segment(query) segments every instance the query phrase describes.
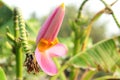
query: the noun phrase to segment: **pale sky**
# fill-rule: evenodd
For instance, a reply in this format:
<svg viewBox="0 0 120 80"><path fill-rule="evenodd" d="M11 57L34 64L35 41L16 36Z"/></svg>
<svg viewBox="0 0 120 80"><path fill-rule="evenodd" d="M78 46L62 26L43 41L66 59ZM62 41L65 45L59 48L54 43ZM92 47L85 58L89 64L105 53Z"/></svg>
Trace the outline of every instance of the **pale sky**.
<svg viewBox="0 0 120 80"><path fill-rule="evenodd" d="M31 13L34 12L36 13L37 17L40 17L49 13L51 9L53 9L57 6L64 2L66 6L67 5L73 4L76 5L78 8L83 0L2 0L7 4L9 5L7 6L14 7L19 7L22 11L23 15L25 19L28 19ZM96 12L96 13L102 9L103 9L104 5L99 1L101 0L89 0L89 2L85 5L89 5L89 9L94 12ZM108 16L104 15L101 17L105 20L109 21L108 26L109 28L108 33L109 35L109 31L111 34L111 32L116 34L116 33L120 32L117 27L111 16ZM120 23L120 0L118 0L118 1L112 8L116 15L118 20L119 20ZM105 1L109 4L110 4L114 1L116 0L103 0Z"/></svg>
<svg viewBox="0 0 120 80"><path fill-rule="evenodd" d="M78 6L80 4L82 0L81 1L79 0L2 0L9 5L14 7L15 6L19 7L19 9L20 7L22 11L25 18L28 18L29 16L32 12L37 12L35 13L39 16L37 17L48 14L50 11L50 10L64 2L66 4L64 5L72 4L76 4L76 2Z"/></svg>

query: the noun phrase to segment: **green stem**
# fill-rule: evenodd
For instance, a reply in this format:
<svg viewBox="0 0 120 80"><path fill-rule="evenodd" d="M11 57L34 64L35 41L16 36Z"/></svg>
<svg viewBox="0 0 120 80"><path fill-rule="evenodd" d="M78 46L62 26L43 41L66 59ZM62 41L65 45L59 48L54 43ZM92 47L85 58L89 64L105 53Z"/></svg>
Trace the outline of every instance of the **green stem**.
<svg viewBox="0 0 120 80"><path fill-rule="evenodd" d="M74 46L73 53L74 55L78 53L80 48L79 38L77 39L76 37L74 41Z"/></svg>
<svg viewBox="0 0 120 80"><path fill-rule="evenodd" d="M22 60L22 56L21 47L17 46L16 49L16 76L17 78L15 79L19 80L23 80L22 77L22 65L23 67Z"/></svg>
<svg viewBox="0 0 120 80"><path fill-rule="evenodd" d="M75 26L77 25L73 25L73 30L75 34L74 40L73 44L74 42L73 55L72 56L76 55L80 50L81 46L80 44L80 40L81 40L79 36L80 34L79 29L80 28ZM78 24L78 20L80 19L82 14L82 10L85 4L88 0L84 0L79 8L77 16L75 20L75 23ZM71 80L75 79L77 76L75 76L79 74L79 70L77 69L72 69L72 72L69 74L74 76L72 78Z"/></svg>
<svg viewBox="0 0 120 80"><path fill-rule="evenodd" d="M120 25L113 11L112 16L113 18L118 27L120 28Z"/></svg>
<svg viewBox="0 0 120 80"><path fill-rule="evenodd" d="M61 67L58 73L59 74L57 74L50 79L52 80L57 80L57 78L68 66L67 62L66 64Z"/></svg>
<svg viewBox="0 0 120 80"><path fill-rule="evenodd" d="M79 52L80 46L80 40L79 42L80 39L78 35L79 35L78 32L79 34L78 28L74 28L77 29L73 31L75 31L75 33L74 46L73 53L75 54ZM85 4L88 0L84 0L79 8L78 13L76 20L78 20L80 17L81 19L82 10ZM76 21L74 22L78 23Z"/></svg>
<svg viewBox="0 0 120 80"><path fill-rule="evenodd" d="M78 53L80 50L80 38L78 37L79 33L78 28L76 28L75 33L74 46L73 53L74 55ZM84 0L81 5L78 11L78 13L77 17L75 21L77 23L79 21L77 21L80 17L81 19L82 10L85 4L88 0ZM73 69L73 71L69 74L74 75L72 78L72 80L75 79L73 80L77 79L79 73L79 69Z"/></svg>
<svg viewBox="0 0 120 80"><path fill-rule="evenodd" d="M57 59L55 58L53 58L54 61L58 69L62 68L61 67L61 65L59 64ZM60 72L60 80L66 80L66 77L63 71L61 74ZM53 80L53 78L50 79Z"/></svg>
<svg viewBox="0 0 120 80"><path fill-rule="evenodd" d="M77 58L75 57L81 54L82 53L79 53L77 54L71 58L60 68L58 73L50 79L53 80L57 80L57 78L66 68L70 66L71 61L75 59L73 58Z"/></svg>
<svg viewBox="0 0 120 80"><path fill-rule="evenodd" d="M22 75L22 71L23 69L22 66L23 68L22 64L23 66L22 61L22 54L21 47L20 43L21 43L19 39L20 35L19 33L19 29L18 16L18 12L15 8L14 11L14 33L15 31L14 35L15 39L15 44L14 42L15 46L15 50L16 60L16 80L23 80Z"/></svg>
<svg viewBox="0 0 120 80"><path fill-rule="evenodd" d="M51 78L51 80L57 80L57 78L66 68L70 66L71 61L75 59L73 58L77 58L75 57L81 54L82 53L79 53L69 59L59 70L59 71L56 75Z"/></svg>
<svg viewBox="0 0 120 80"><path fill-rule="evenodd" d="M88 0L84 0L81 5L78 11L77 19L79 19L81 16L81 14L83 7Z"/></svg>
<svg viewBox="0 0 120 80"><path fill-rule="evenodd" d="M57 80L57 77L69 66L70 66L71 61L75 59L73 58L77 58L75 57L81 54L80 53L78 54L77 54L71 58L60 68L58 73L50 79L53 80Z"/></svg>

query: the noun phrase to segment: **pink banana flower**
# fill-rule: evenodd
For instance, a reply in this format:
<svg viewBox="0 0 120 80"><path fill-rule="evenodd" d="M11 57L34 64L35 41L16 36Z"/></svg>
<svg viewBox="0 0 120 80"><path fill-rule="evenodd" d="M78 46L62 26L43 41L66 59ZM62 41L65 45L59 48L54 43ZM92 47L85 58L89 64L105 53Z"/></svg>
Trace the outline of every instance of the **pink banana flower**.
<svg viewBox="0 0 120 80"><path fill-rule="evenodd" d="M63 44L59 43L57 37L59 31L64 17L65 11L65 7L63 2L60 6L58 6L48 18L42 26L40 30L39 31L36 41L37 47L35 51L35 56L38 63L42 70L47 74L52 76L56 74L57 74L58 71L55 64L52 59L52 57L63 56L67 53L67 47Z"/></svg>

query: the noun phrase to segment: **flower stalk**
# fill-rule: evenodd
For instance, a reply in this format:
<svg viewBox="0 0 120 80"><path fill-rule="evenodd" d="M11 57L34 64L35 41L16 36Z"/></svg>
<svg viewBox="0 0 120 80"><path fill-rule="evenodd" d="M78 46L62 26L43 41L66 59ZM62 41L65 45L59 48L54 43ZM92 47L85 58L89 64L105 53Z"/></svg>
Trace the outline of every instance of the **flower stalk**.
<svg viewBox="0 0 120 80"><path fill-rule="evenodd" d="M23 70L22 57L21 45L19 37L20 37L19 30L19 20L18 19L19 15L17 9L14 9L14 33L15 31L14 35L15 39L14 45L15 43L15 48L16 62L16 80L23 80L23 76L22 71Z"/></svg>

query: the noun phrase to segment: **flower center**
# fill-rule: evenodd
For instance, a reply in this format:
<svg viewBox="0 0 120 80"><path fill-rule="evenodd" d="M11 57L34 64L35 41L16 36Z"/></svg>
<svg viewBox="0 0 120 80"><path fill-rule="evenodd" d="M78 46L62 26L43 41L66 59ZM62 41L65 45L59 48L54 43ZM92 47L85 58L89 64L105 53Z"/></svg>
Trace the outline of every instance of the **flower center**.
<svg viewBox="0 0 120 80"><path fill-rule="evenodd" d="M42 50L42 52L51 47L58 43L58 39L57 38L53 41L49 41L45 39L41 39L39 43L38 42L38 47L41 52Z"/></svg>

